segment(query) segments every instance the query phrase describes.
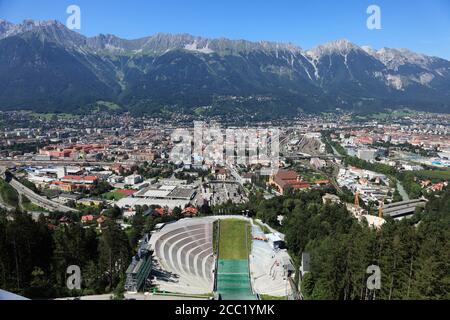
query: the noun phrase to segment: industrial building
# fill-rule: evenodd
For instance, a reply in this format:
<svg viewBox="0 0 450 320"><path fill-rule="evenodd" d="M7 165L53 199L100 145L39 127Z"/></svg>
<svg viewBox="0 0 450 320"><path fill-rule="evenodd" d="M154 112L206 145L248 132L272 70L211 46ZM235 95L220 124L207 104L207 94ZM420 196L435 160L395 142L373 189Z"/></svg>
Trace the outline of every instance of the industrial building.
<svg viewBox="0 0 450 320"><path fill-rule="evenodd" d="M150 206L154 205L156 206L167 207L170 209L177 207L184 208L193 200L196 194L196 187L188 185L181 186L156 184L158 185L152 185L142 189L130 196L122 199L117 202L117 206L121 208L134 208L137 206L143 206L145 205Z"/></svg>
<svg viewBox="0 0 450 320"><path fill-rule="evenodd" d="M125 289L129 292L138 292L145 287L145 282L149 277L151 272L152 266L152 254L149 243L150 239L148 234L143 237L140 244L140 247L137 253L133 258L131 263L126 271L126 278Z"/></svg>

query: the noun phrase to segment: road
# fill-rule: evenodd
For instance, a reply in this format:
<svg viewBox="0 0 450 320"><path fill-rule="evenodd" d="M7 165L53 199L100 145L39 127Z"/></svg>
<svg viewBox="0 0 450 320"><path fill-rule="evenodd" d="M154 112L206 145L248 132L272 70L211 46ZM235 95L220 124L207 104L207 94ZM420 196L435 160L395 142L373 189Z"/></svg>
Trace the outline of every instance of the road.
<svg viewBox="0 0 450 320"><path fill-rule="evenodd" d="M341 155L336 149L334 146L331 146L333 150L335 156L340 157L341 157Z"/></svg>
<svg viewBox="0 0 450 320"><path fill-rule="evenodd" d="M45 209L50 211L71 212L79 212L72 208L59 204L37 194L35 192L21 184L21 183L13 178L9 183L19 194L25 196L33 203Z"/></svg>
<svg viewBox="0 0 450 320"><path fill-rule="evenodd" d="M13 177L9 183L21 196L25 196L33 203L49 211L72 212L79 212L74 209L60 204L50 200L37 194L33 191L22 184ZM0 174L3 178L6 172L6 167L0 165Z"/></svg>
<svg viewBox="0 0 450 320"><path fill-rule="evenodd" d="M229 170L231 174L236 180L236 182L238 182L242 187L244 184L242 178L239 174L234 168L233 166L229 165L227 167Z"/></svg>

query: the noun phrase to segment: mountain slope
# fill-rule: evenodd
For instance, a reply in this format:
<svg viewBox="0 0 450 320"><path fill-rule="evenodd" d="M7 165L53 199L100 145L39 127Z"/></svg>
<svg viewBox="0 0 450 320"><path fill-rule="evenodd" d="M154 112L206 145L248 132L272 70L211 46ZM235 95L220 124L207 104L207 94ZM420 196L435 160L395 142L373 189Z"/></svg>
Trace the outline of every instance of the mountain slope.
<svg viewBox="0 0 450 320"><path fill-rule="evenodd" d="M418 54L403 49L382 49L377 51L367 47L361 48L346 40L338 40L307 51L293 45L268 42L251 42L243 40L210 39L183 34L176 35L164 34L133 40L121 39L113 35L104 35L88 38L69 30L57 21L40 22L28 20L16 25L0 19L0 109L31 109L41 111L71 111L89 106L100 100L114 102L128 109L144 112L157 112L168 107L174 111L193 112L203 106L211 114L240 112L244 114L291 115L301 111L320 111L333 110L338 107L350 110L367 111L406 106L419 109L450 112L450 61Z"/></svg>

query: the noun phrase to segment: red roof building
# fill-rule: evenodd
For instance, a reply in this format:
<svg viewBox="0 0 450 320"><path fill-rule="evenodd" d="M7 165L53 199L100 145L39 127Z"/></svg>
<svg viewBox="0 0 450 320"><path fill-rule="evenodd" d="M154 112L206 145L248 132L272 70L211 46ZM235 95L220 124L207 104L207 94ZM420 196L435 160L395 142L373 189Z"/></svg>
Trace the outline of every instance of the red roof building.
<svg viewBox="0 0 450 320"><path fill-rule="evenodd" d="M276 187L281 194L285 193L287 189L291 189L296 190L306 189L310 188L310 184L302 180L304 179L294 171L280 171L276 174L271 176L268 183L270 185Z"/></svg>
<svg viewBox="0 0 450 320"><path fill-rule="evenodd" d="M83 215L81 219L82 223L85 223L90 222L94 220L94 216L92 215Z"/></svg>
<svg viewBox="0 0 450 320"><path fill-rule="evenodd" d="M431 189L431 190L436 192L437 191L442 191L446 185L445 183L441 182L439 183L434 184L430 187Z"/></svg>
<svg viewBox="0 0 450 320"><path fill-rule="evenodd" d="M185 208L182 212L183 215L190 216L196 216L198 214L199 210L196 208L192 207L189 207Z"/></svg>
<svg viewBox="0 0 450 320"><path fill-rule="evenodd" d="M95 176L84 176L70 175L66 175L60 180L63 182L78 184L93 184L99 179Z"/></svg>
<svg viewBox="0 0 450 320"><path fill-rule="evenodd" d="M358 137L353 138L354 142L361 144L373 144L373 138L368 136L358 136Z"/></svg>

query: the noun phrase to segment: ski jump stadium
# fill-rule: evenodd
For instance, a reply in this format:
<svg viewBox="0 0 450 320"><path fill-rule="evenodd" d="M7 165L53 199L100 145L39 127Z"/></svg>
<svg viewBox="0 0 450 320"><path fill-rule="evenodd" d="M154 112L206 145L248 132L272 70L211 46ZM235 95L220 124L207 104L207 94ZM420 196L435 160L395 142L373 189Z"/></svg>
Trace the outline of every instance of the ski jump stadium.
<svg viewBox="0 0 450 320"><path fill-rule="evenodd" d="M256 300L266 297L278 299L296 299L298 295L294 282L294 268L287 251L283 248L283 235L271 229L272 233L266 234L261 229L263 224L241 216L220 216L216 217L184 219L174 223L157 225L153 232L142 239L138 253L133 259L128 269L125 288L130 294L145 291L158 295L169 295L224 300ZM265 231L271 228L264 226Z"/></svg>

